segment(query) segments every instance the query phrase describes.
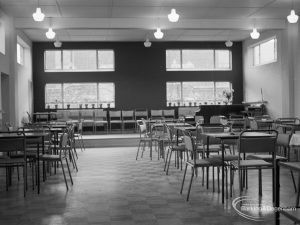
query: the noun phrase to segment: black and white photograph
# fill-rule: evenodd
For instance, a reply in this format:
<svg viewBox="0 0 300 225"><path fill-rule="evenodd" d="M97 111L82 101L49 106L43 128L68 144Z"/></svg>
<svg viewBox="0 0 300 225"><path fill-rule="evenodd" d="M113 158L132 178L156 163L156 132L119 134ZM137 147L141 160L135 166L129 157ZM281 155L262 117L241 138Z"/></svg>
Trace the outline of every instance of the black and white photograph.
<svg viewBox="0 0 300 225"><path fill-rule="evenodd" d="M300 224L300 19L300 0L0 0L0 225L253 225L285 225Z"/></svg>

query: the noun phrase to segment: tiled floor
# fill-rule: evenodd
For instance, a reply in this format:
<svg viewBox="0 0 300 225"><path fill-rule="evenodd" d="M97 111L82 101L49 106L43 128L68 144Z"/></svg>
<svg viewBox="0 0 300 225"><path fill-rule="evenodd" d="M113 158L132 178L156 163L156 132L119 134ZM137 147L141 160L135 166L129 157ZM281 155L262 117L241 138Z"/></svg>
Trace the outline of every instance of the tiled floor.
<svg viewBox="0 0 300 225"><path fill-rule="evenodd" d="M46 182L42 184L40 196L35 191L29 190L25 199L22 195L22 183L15 180L12 187L6 193L3 173L0 180L0 225L59 225L63 224L78 225L88 225L93 224L102 225L125 225L129 224L142 225L169 225L218 224L227 225L232 224L239 225L258 224L254 221L247 220L241 217L233 210L231 205L232 199L227 200L226 204L221 205L221 194L213 193L211 187L209 190L201 186L201 178L197 178L193 185L189 202L185 201L187 185L184 190L184 195L179 194L180 186L183 172L172 167L167 177L163 171L163 161L154 160L150 162L148 153L141 159L135 160L136 147L110 148L88 149L84 152L79 152L79 158L78 162L79 172L73 171L74 186L67 192L61 172L48 178ZM282 195L284 204L294 203L295 194L293 190L288 171L282 170ZM264 174L263 185L263 199L268 202L271 198L270 186L271 182L270 172ZM255 172L250 172L249 189L246 194L253 197L257 196L257 177ZM269 214L261 224L274 224L273 215ZM234 194L238 194L236 186ZM293 224L290 222L282 224Z"/></svg>

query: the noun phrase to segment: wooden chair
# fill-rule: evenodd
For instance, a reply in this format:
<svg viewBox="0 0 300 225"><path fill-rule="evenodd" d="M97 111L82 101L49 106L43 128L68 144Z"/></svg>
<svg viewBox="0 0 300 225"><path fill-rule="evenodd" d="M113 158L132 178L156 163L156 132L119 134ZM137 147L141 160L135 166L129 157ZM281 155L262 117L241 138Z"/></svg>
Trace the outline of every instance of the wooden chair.
<svg viewBox="0 0 300 225"><path fill-rule="evenodd" d="M97 127L103 126L106 131L107 134L108 132L108 127L107 112L102 109L97 109L99 110L95 110L95 115L94 128L94 132L97 132Z"/></svg>
<svg viewBox="0 0 300 225"><path fill-rule="evenodd" d="M122 122L121 111L119 110L117 111L109 111L109 116L110 130L111 133L112 129L112 125L114 124L118 124L120 125L120 129L122 132Z"/></svg>
<svg viewBox="0 0 300 225"><path fill-rule="evenodd" d="M126 125L131 125L129 124L133 125L133 128L135 131L136 127L136 123L135 119L134 112L133 110L122 110L122 129L124 130L126 129Z"/></svg>

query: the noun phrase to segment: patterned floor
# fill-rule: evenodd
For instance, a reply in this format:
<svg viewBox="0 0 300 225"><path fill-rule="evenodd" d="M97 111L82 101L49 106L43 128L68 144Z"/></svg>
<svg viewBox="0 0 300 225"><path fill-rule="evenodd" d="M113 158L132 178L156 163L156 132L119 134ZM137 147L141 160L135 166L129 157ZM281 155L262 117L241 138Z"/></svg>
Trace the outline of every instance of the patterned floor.
<svg viewBox="0 0 300 225"><path fill-rule="evenodd" d="M242 218L233 210L231 205L232 199L227 200L225 205L221 205L221 195L201 186L201 178L197 178L193 185L189 202L185 201L187 186L185 187L183 196L179 194L180 187L183 171L178 170L172 166L167 177L163 171L163 161L156 158L151 161L147 151L142 159L135 160L136 147L112 148L88 149L84 152L79 152L79 158L78 162L79 172L73 171L74 185L67 192L61 172L48 178L46 182L42 183L40 196L35 191L29 190L25 199L22 195L22 181L18 182L14 178L13 185L7 193L5 189L5 177L1 173L0 182L0 225L60 225L64 224L79 225L183 225L206 224L204 225L229 224L241 225L256 224L274 224L273 215L266 216L264 221L259 223ZM295 195L288 172L282 170L282 194L283 202L294 203ZM265 201L269 201L271 197L270 191L271 177L269 172L263 174L263 197ZM246 194L253 197L257 196L257 174L250 172L249 189ZM237 183L234 188L237 195ZM292 224L290 221L283 224Z"/></svg>

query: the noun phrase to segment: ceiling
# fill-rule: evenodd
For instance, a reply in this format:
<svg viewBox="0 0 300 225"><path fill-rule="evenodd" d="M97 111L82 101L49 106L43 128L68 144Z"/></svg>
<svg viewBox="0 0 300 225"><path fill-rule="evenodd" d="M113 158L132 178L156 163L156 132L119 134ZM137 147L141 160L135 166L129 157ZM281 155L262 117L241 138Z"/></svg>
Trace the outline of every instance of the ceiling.
<svg viewBox="0 0 300 225"><path fill-rule="evenodd" d="M153 41L155 40L153 33L157 27L161 27L165 35L161 41L224 41L228 39L235 41L243 40L248 38L252 28L256 26L260 31L268 29L284 29L287 24L286 17L289 13L293 3L297 13L300 8L300 0L280 0L38 0L18 0L0 0L0 7L5 12L15 18L15 27L24 31L32 41L48 41L44 35L50 25L52 26L60 41L142 41L148 38ZM39 4L47 18L42 22L34 22L32 16L38 4ZM172 8L176 8L177 13L181 16L178 23L172 23L168 21L167 16Z"/></svg>

